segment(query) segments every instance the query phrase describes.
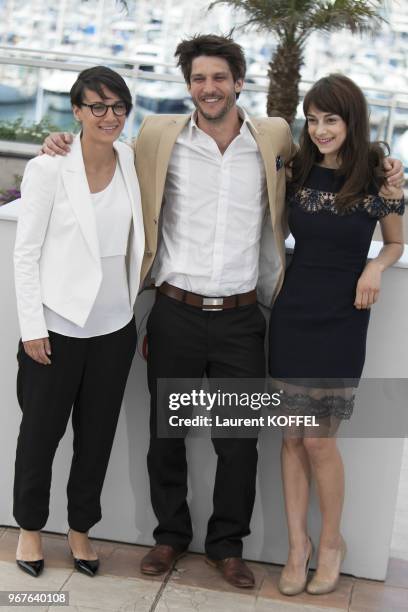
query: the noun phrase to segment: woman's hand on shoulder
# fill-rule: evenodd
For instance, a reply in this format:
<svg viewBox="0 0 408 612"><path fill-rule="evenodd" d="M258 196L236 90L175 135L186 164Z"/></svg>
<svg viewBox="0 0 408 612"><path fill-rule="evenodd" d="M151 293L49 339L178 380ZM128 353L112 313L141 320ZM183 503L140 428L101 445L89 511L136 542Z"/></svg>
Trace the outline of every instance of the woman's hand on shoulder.
<svg viewBox="0 0 408 612"><path fill-rule="evenodd" d="M27 341L23 341L24 350L28 356L38 363L44 365L50 365L51 361L49 357L51 354L51 347L50 342L48 337L37 339Z"/></svg>
<svg viewBox="0 0 408 612"><path fill-rule="evenodd" d="M378 300L381 284L382 266L378 263L374 261L370 261L366 265L357 283L354 305L357 309L365 309L369 308Z"/></svg>

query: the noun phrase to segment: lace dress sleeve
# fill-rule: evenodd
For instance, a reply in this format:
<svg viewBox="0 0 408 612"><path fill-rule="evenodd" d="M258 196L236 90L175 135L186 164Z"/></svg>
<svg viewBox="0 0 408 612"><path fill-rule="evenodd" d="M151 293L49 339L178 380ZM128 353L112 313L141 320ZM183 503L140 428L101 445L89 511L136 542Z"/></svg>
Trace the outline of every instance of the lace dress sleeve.
<svg viewBox="0 0 408 612"><path fill-rule="evenodd" d="M404 197L397 199L388 199L379 195L369 195L364 200L364 207L369 215L379 219L384 217L391 213L395 213L399 215L404 215L405 206Z"/></svg>

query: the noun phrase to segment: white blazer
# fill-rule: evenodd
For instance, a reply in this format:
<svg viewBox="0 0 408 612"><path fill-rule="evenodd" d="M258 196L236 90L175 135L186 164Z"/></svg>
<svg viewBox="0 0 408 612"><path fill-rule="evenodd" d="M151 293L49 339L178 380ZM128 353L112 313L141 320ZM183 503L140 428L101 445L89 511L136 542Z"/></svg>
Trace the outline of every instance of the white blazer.
<svg viewBox="0 0 408 612"><path fill-rule="evenodd" d="M45 337L48 335L43 309L45 305L67 319L80 326L84 326L94 304L102 279L102 274L96 224L83 160L80 139L77 135L67 156L39 156L29 161L25 170L21 188L21 201L14 254L15 281L19 322L23 341ZM134 163L133 149L123 143L117 141L114 145L131 202L133 221L128 244L127 265L130 300L133 307L139 289L141 265L145 244L140 194ZM114 223L114 210L112 210L112 223Z"/></svg>

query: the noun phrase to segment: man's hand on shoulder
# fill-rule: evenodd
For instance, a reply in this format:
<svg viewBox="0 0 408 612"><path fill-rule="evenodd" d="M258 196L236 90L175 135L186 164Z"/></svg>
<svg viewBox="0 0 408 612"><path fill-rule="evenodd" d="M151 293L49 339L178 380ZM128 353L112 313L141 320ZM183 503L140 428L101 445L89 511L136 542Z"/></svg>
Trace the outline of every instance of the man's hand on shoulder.
<svg viewBox="0 0 408 612"><path fill-rule="evenodd" d="M52 133L47 136L40 150L39 154L46 154L51 156L60 155L66 155L70 150L70 144L72 144L74 138L74 134L63 132L59 132L57 133Z"/></svg>
<svg viewBox="0 0 408 612"><path fill-rule="evenodd" d="M379 196L385 199L397 199L395 200L401 199L404 197L404 193L402 188L397 187L394 185L390 185L388 183L384 184L379 192Z"/></svg>
<svg viewBox="0 0 408 612"><path fill-rule="evenodd" d="M392 158L386 158L384 161L384 166L385 174L388 186L391 187L402 188L405 182L404 177L404 171L402 163L400 160Z"/></svg>

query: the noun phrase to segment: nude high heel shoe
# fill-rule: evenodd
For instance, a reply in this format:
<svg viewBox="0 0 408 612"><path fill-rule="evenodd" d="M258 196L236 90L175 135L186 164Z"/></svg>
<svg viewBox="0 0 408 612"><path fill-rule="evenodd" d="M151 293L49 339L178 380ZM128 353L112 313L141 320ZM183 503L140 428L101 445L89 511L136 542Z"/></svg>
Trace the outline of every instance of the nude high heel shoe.
<svg viewBox="0 0 408 612"><path fill-rule="evenodd" d="M317 595L330 593L336 589L338 585L340 577L340 571L341 565L346 555L347 551L346 544L342 536L340 548L338 549L337 560L337 569L336 576L331 580L324 578L319 577L319 571L317 570L314 576L307 586L306 589L309 594Z"/></svg>
<svg viewBox="0 0 408 612"><path fill-rule="evenodd" d="M313 556L314 550L313 543L309 537L309 547L310 545L309 553L306 560L304 574L301 579L302 580L297 580L294 578L284 576L283 571L282 572L279 580L278 587L279 591L283 594L289 596L293 596L303 592L306 586L309 568L311 560Z"/></svg>

